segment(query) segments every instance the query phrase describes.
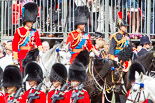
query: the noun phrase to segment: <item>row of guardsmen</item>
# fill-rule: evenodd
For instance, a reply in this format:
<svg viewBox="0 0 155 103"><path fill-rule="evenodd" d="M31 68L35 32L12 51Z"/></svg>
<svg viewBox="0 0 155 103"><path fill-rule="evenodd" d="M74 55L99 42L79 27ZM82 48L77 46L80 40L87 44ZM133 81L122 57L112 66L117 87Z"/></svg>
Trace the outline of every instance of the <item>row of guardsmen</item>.
<svg viewBox="0 0 155 103"><path fill-rule="evenodd" d="M50 80L52 84L52 85L48 93L41 91L41 87L43 84L44 79L42 70L39 64L33 61L32 61L28 63L27 63L24 69L23 73L23 77L22 77L20 69L15 65L8 65L3 72L1 68L1 74L0 72L1 81L0 102L1 103L90 103L90 100L89 95L87 91L83 89L84 81L85 83L86 73L84 65L80 62L76 62L71 65L69 69L69 74L67 78L67 72L66 68L63 64L59 63L55 63L52 67L50 73ZM29 90L25 91L24 87L25 81L28 81L30 88Z"/></svg>

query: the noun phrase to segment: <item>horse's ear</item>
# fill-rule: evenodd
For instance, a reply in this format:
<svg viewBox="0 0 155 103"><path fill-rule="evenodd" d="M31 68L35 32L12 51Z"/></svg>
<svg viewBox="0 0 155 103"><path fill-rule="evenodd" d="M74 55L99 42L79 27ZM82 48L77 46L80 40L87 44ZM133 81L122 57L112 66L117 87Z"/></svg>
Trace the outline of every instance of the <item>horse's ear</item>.
<svg viewBox="0 0 155 103"><path fill-rule="evenodd" d="M140 76L140 81L144 80L143 79L143 75L144 75L141 71Z"/></svg>
<svg viewBox="0 0 155 103"><path fill-rule="evenodd" d="M139 79L140 75L136 70L135 73L135 80Z"/></svg>
<svg viewBox="0 0 155 103"><path fill-rule="evenodd" d="M145 70L143 66L140 62L136 62L132 63L129 69L128 76L128 78L130 82L135 80L136 79L135 76L135 74L136 76L135 71L139 73L140 75L141 71L143 73L145 73Z"/></svg>
<svg viewBox="0 0 155 103"><path fill-rule="evenodd" d="M137 54L133 53L132 56L131 62L135 62L138 61L138 57Z"/></svg>

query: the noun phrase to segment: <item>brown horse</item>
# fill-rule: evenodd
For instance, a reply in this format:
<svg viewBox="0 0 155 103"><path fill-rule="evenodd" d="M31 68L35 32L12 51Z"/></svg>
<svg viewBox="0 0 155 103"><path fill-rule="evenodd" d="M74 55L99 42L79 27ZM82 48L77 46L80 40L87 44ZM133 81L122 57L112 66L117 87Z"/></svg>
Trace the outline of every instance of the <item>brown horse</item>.
<svg viewBox="0 0 155 103"><path fill-rule="evenodd" d="M118 65L115 61L107 59L96 58L93 62L94 67L88 70L87 75L86 81L85 84L85 88L88 92L91 98L91 103L102 103L102 98L103 88L108 96L106 98L106 102L111 101L112 93L114 92L116 94L125 94L126 91L123 90L128 87L124 84L127 84L127 76L122 70L122 69L121 65ZM121 100L116 100L119 101ZM104 88L105 86L105 89Z"/></svg>
<svg viewBox="0 0 155 103"><path fill-rule="evenodd" d="M123 72L122 68L123 70L122 64L119 63L119 64L115 61L109 59L101 58L93 58L87 59L89 58L89 54L88 51L83 51L76 57L74 62L79 61L77 62L82 62L87 68L87 66L89 62L89 69L85 70L87 71L87 75L85 85L84 89L85 88L88 92L89 94L91 99L91 103L101 103L102 101L102 97L103 89L107 95L107 93L109 93L108 96L110 93L110 97L105 99L107 99L107 101L111 100L111 93L120 94L125 94L127 86L128 86L127 78L127 74ZM131 46L126 48L118 55L120 55L119 60L120 58L123 62L127 60L132 57L132 48ZM105 96L107 97L106 94ZM116 95L119 96L121 95Z"/></svg>

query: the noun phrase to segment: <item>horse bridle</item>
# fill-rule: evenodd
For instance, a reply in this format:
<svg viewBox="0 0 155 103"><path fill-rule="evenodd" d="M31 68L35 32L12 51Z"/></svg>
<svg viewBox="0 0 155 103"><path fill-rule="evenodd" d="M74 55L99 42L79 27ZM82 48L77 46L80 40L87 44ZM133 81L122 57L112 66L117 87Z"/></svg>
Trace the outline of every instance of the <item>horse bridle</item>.
<svg viewBox="0 0 155 103"><path fill-rule="evenodd" d="M57 52L57 54L58 62L62 62L60 60L60 56L59 51L64 51L66 54L68 51L64 49L59 49ZM66 63L63 65L70 65L70 63Z"/></svg>
<svg viewBox="0 0 155 103"><path fill-rule="evenodd" d="M117 81L114 81L114 72L113 70L111 75L112 77L112 82L110 82L114 84L113 85L111 88L105 90L107 90L108 91L115 88L116 86L114 85L118 84L120 85L124 85L124 83L122 84L121 81L123 77L123 73L122 68L123 68L121 64L119 63L117 63L119 67L118 68L118 69L120 75ZM125 94L127 94L123 92L126 91L125 89L124 91L121 92ZM105 82L106 84L107 86L107 82Z"/></svg>
<svg viewBox="0 0 155 103"><path fill-rule="evenodd" d="M101 75L100 74L102 73L98 73L96 69L97 68L94 68L92 66L92 72L93 70L94 69L95 72L99 78L101 80L106 84L106 88L108 86L108 87L109 88L104 91L108 91L114 88L116 86L111 87L110 88L107 84L107 81L103 79ZM112 76L111 74L112 78L112 82L115 86L118 82L119 80L120 82L123 77L122 75L124 75L122 73L124 72L122 71L121 72L120 76L118 80L118 81L115 82L114 79L114 73L113 75L114 72L112 70ZM99 88L98 88L100 91L104 89L102 87L95 78L91 76L93 79L93 81L94 79L96 83ZM119 65L119 70L122 70L122 67L122 65ZM89 73L91 74L89 75L95 75L93 74ZM102 71L102 70L103 69L99 70ZM123 85L124 85L124 84L123 83Z"/></svg>
<svg viewBox="0 0 155 103"><path fill-rule="evenodd" d="M141 92L143 92L144 98L144 102L146 99L145 94L143 90L141 90L145 88L140 86L140 90L136 95L135 99L133 101L131 96L131 99L128 99L127 97L127 101L130 101L134 103L139 103L140 95L141 97ZM135 83L137 82L133 83L136 84L141 85L143 83ZM138 98L138 101L135 100ZM132 93L131 91L130 94Z"/></svg>

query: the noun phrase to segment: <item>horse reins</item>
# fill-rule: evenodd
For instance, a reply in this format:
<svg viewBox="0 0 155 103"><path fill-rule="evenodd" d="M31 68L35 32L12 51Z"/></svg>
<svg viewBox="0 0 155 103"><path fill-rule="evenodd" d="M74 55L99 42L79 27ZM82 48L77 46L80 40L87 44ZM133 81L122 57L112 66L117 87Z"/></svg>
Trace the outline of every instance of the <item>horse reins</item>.
<svg viewBox="0 0 155 103"><path fill-rule="evenodd" d="M93 68L93 66L92 66L92 70L91 70L91 62L92 62L92 58L91 57L89 62L89 73L92 78L96 83L99 86L100 89L99 89L100 91L103 90L103 87L98 82L94 76L93 69L94 69L95 72L99 76L100 80L102 80L106 84L106 88L107 88L105 91L107 91L107 92L116 86L110 87L107 84L106 80L103 79L102 76L100 75L100 73L97 72L97 70L95 68ZM118 81L120 81L122 79L123 76L122 75L123 72L121 71L120 77L119 78L118 81L116 81L116 83L118 83ZM114 72L112 71L112 83L114 83L115 84L115 81L114 81ZM122 66L119 66L119 69L122 69ZM108 86L108 87L107 86Z"/></svg>
<svg viewBox="0 0 155 103"><path fill-rule="evenodd" d="M92 78L96 83L99 87L98 90L100 88L99 92L100 91L103 90L103 87L99 84L94 75L93 71L92 58L90 58L89 65L89 73ZM92 72L91 73L91 68L92 68ZM91 66L92 64L92 67Z"/></svg>
<svg viewBox="0 0 155 103"><path fill-rule="evenodd" d="M138 102L139 103L140 98L142 90L144 87L140 87L140 91L136 94L136 96L134 100L133 101L131 96L131 99L128 99L127 97L127 101L132 101L130 102L137 103ZM146 99L145 94L143 90L144 100L145 102ZM139 83L135 83L133 84L138 84L141 85ZM138 98L138 101L135 100ZM132 93L131 91L130 94Z"/></svg>

